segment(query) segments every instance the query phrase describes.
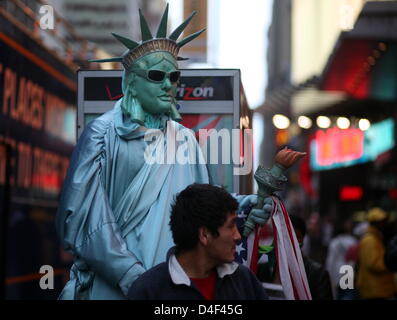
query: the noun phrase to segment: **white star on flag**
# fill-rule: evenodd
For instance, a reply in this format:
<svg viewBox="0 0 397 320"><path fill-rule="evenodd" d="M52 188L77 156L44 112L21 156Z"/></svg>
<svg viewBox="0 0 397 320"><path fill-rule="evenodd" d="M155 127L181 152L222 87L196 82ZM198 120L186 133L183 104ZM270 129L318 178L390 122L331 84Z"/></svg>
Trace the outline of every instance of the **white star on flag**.
<svg viewBox="0 0 397 320"><path fill-rule="evenodd" d="M241 242L236 248L237 254L239 255L242 253L240 252L246 250Z"/></svg>

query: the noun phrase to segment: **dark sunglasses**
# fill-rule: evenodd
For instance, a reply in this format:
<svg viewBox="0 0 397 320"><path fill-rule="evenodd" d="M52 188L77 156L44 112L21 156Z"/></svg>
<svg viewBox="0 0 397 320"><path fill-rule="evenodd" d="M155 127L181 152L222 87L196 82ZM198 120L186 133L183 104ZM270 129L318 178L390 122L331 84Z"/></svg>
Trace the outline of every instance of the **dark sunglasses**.
<svg viewBox="0 0 397 320"><path fill-rule="evenodd" d="M177 83L180 77L180 71L176 71L168 73L163 71L157 70L148 70L135 68L131 70L131 71L139 75L140 76L144 77L148 80L155 82L162 82L165 78L166 74L167 75L172 83Z"/></svg>

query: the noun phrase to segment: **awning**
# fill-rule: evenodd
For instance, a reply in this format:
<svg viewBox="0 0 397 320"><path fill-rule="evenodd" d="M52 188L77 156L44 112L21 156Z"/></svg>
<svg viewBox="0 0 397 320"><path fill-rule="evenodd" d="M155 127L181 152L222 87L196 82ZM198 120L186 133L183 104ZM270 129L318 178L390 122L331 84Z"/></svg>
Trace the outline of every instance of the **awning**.
<svg viewBox="0 0 397 320"><path fill-rule="evenodd" d="M325 68L321 78L320 89L327 91L342 91L352 98L361 99L377 99L385 101L397 100L397 35L396 31L397 21L397 2L367 2L358 18L353 30L349 32L342 32L337 42Z"/></svg>
<svg viewBox="0 0 397 320"><path fill-rule="evenodd" d="M344 92L347 96L357 99L376 99L389 101L393 100L397 100L397 42L368 39L360 39L354 38L347 33L343 33L339 40L334 54L330 57L329 62L321 78L320 87L321 90L332 92Z"/></svg>

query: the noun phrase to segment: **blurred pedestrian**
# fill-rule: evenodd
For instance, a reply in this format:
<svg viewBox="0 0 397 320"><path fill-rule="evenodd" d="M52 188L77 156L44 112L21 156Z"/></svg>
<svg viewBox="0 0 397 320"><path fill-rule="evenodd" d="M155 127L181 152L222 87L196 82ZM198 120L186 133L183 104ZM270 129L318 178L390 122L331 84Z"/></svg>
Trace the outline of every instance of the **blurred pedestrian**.
<svg viewBox="0 0 397 320"><path fill-rule="evenodd" d="M346 254L349 248L353 246L358 242L356 238L351 234L352 226L352 220L346 220L341 223L335 230L335 237L331 241L328 248L327 256L325 266L326 270L329 272L332 286L333 294L336 299L345 300L345 299L349 300L354 298L350 294L349 289L341 289L339 283L341 275L340 271L342 266L346 265L350 265L353 267L355 267L346 260Z"/></svg>
<svg viewBox="0 0 397 320"><path fill-rule="evenodd" d="M322 265L306 256L302 255L304 265L311 293L312 299L315 300L332 300L333 298L329 273L324 269ZM301 218L294 215L290 215L291 222L294 228L295 233L299 244L302 249L303 244L303 240L306 234L306 225L305 221Z"/></svg>
<svg viewBox="0 0 397 320"><path fill-rule="evenodd" d="M350 246L346 252L345 257L345 261L355 269L356 269L358 263L359 255L359 250L360 240L364 235L367 232L369 224L368 221L358 221L353 228L352 233L354 237L355 237L357 241L351 246Z"/></svg>
<svg viewBox="0 0 397 320"><path fill-rule="evenodd" d="M388 216L381 208L375 207L368 212L367 220L370 225L367 232L360 241L358 273L357 285L361 299L389 299L394 297L396 293L396 289L393 272L387 268L384 261L385 255L384 237L383 233L387 223Z"/></svg>

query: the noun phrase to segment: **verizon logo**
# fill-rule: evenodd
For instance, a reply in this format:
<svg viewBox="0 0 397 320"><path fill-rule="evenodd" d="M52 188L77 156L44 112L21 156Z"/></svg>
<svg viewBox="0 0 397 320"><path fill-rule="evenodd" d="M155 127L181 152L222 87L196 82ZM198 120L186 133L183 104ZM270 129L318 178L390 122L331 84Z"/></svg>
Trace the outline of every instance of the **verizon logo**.
<svg viewBox="0 0 397 320"><path fill-rule="evenodd" d="M210 98L213 97L214 93L214 88L212 87L186 87L184 83L181 86L177 88L176 94L176 98L178 99L187 100L202 100L206 98Z"/></svg>

